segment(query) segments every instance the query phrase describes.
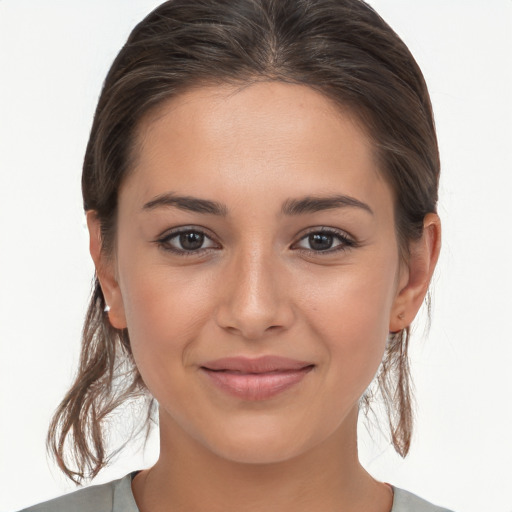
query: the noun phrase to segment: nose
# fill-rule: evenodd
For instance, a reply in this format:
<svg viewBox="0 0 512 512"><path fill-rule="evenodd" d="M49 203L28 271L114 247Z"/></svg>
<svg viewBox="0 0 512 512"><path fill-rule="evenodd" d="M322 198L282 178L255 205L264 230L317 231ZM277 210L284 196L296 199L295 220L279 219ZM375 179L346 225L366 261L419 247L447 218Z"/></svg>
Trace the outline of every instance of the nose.
<svg viewBox="0 0 512 512"><path fill-rule="evenodd" d="M249 340L255 340L260 339L271 333L276 334L289 328L294 320L294 313L287 286L285 273L276 257L258 250L252 250L237 254L227 266L221 278L221 283L218 290L219 302L216 312L216 321L219 326L228 331Z"/></svg>

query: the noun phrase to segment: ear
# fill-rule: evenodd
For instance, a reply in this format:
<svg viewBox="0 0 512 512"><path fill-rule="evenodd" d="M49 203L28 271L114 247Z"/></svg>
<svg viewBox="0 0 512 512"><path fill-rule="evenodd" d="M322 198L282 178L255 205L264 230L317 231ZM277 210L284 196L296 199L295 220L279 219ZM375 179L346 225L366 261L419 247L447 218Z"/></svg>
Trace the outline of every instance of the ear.
<svg viewBox="0 0 512 512"><path fill-rule="evenodd" d="M127 327L126 320L121 292L116 276L114 259L106 256L102 250L101 224L95 211L89 210L86 215L88 228L90 237L90 253L94 262L97 276L99 280L105 301L108 307L108 315L111 325L118 329L123 329Z"/></svg>
<svg viewBox="0 0 512 512"><path fill-rule="evenodd" d="M439 256L441 245L441 226L439 216L434 213L430 213L425 216L422 237L417 241L413 242L410 247L410 257L408 262L401 271L396 295L391 312L389 328L390 333L400 331L411 324L420 308L426 294Z"/></svg>

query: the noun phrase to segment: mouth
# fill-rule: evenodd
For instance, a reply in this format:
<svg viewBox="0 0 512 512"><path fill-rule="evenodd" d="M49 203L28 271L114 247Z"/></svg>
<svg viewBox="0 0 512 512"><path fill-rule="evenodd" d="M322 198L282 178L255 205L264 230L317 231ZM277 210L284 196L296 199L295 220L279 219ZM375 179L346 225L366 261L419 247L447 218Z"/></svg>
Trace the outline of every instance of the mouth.
<svg viewBox="0 0 512 512"><path fill-rule="evenodd" d="M278 356L265 356L256 359L243 357L226 358L208 362L201 366L201 370L217 388L224 392L243 400L254 401L267 400L300 383L304 378L314 367L313 363L295 360Z"/></svg>

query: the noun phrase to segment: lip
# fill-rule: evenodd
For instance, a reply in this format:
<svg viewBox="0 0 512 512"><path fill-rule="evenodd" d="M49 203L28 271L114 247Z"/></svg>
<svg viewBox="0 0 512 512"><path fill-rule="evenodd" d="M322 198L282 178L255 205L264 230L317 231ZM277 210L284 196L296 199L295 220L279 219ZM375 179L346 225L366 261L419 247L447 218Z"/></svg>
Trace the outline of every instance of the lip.
<svg viewBox="0 0 512 512"><path fill-rule="evenodd" d="M265 356L257 358L237 357L225 358L206 362L201 366L201 370L217 388L240 399L251 401L267 400L298 384L314 367L314 363L295 360L278 356Z"/></svg>

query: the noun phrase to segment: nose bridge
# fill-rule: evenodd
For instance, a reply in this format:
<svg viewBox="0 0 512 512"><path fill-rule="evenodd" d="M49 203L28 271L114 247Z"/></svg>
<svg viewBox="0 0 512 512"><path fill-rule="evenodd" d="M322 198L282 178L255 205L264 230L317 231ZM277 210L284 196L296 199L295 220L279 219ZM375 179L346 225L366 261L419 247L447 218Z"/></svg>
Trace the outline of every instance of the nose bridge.
<svg viewBox="0 0 512 512"><path fill-rule="evenodd" d="M266 239L266 243L257 243L251 242L239 247L228 264L227 273L228 277L221 291L221 304L219 309L218 320L222 327L235 332L249 339L255 339L264 335L266 331L287 327L292 319L292 313L286 292L283 288L281 262Z"/></svg>
<svg viewBox="0 0 512 512"><path fill-rule="evenodd" d="M240 253L236 267L238 279L235 280L236 288L241 300L247 307L252 308L256 311L268 309L272 303L277 299L276 295L278 284L273 277L277 277L275 256L274 257L262 248L253 246Z"/></svg>

